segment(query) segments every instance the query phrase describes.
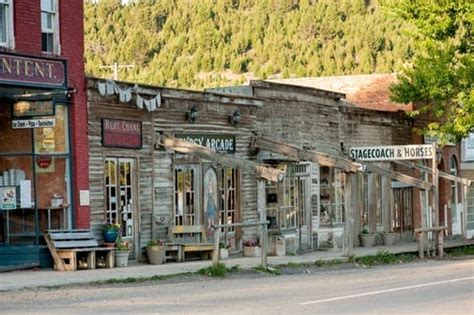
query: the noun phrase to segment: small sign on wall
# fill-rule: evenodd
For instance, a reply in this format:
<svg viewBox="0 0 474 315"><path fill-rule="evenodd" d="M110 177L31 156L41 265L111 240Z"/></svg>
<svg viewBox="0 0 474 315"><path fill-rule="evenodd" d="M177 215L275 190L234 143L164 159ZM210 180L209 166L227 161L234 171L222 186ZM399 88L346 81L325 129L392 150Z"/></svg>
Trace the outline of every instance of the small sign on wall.
<svg viewBox="0 0 474 315"><path fill-rule="evenodd" d="M80 206L89 206L90 204L90 197L89 190L80 190Z"/></svg>
<svg viewBox="0 0 474 315"><path fill-rule="evenodd" d="M141 121L123 120L103 118L102 121L102 145L106 147L114 147L125 148L140 149L142 146L142 125Z"/></svg>
<svg viewBox="0 0 474 315"><path fill-rule="evenodd" d="M200 134L176 134L175 137L182 140L198 145L206 147L211 150L222 153L235 153L236 149L236 140L234 135L228 135Z"/></svg>
<svg viewBox="0 0 474 315"><path fill-rule="evenodd" d="M12 128L15 129L19 129L40 128L51 128L55 127L55 118L44 118L42 119L28 119L16 120L12 120Z"/></svg>

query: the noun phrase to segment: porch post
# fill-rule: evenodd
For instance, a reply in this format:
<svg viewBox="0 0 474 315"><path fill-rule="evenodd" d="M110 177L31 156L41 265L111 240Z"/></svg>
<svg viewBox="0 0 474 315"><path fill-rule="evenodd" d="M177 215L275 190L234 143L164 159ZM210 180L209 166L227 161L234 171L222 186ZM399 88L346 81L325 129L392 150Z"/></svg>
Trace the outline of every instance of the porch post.
<svg viewBox="0 0 474 315"><path fill-rule="evenodd" d="M352 182L354 175L351 173L344 173L344 177L345 181L344 186L344 198L346 218L345 222L343 238L343 256L349 257L354 254L353 244L354 226L353 208L352 197L353 194L352 189Z"/></svg>
<svg viewBox="0 0 474 315"><path fill-rule="evenodd" d="M439 178L436 155L437 147L435 141L432 145L433 150L432 167L432 180L433 188L432 201L434 213L433 223L433 227L439 227ZM442 243L440 247L439 237L434 237L437 244L438 250L438 255L443 255L440 252L440 248L442 251ZM438 233L443 233L442 232L437 232ZM436 235L436 231L435 234Z"/></svg>
<svg viewBox="0 0 474 315"><path fill-rule="evenodd" d="M260 222L266 222L266 207L265 186L265 181L262 179L257 179L257 186L258 184L257 191L258 200L257 202L258 212L260 215ZM267 269L267 254L268 248L267 225L263 224L260 228L261 235L260 239L261 251L261 260L262 268Z"/></svg>

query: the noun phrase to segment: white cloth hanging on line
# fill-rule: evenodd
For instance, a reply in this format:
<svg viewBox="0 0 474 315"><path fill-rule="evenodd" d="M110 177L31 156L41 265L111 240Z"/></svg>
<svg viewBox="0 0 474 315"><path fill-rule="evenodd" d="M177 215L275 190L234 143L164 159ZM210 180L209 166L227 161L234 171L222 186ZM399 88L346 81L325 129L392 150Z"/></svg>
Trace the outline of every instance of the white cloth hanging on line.
<svg viewBox="0 0 474 315"><path fill-rule="evenodd" d="M132 87L122 89L121 87L112 80L107 80L104 82L97 82L97 88L101 96L110 96L116 94L119 96L119 101L123 103L127 103L131 101L133 91L136 95L136 104L137 108L142 109L146 108L150 112L154 111L162 105L161 97L161 93L159 93L155 96L149 99L143 98L138 92L139 86L136 84Z"/></svg>

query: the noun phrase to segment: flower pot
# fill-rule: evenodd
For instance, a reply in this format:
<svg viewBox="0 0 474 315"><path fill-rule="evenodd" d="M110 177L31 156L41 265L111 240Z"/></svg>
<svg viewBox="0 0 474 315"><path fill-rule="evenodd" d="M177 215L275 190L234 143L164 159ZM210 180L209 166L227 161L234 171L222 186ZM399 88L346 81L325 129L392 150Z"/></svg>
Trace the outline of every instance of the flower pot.
<svg viewBox="0 0 474 315"><path fill-rule="evenodd" d="M155 265L163 264L165 260L165 252L164 247L160 246L149 246L146 248L147 254L147 256L150 264Z"/></svg>
<svg viewBox="0 0 474 315"><path fill-rule="evenodd" d="M260 257L261 253L261 248L258 246L244 246L244 256L247 257Z"/></svg>
<svg viewBox="0 0 474 315"><path fill-rule="evenodd" d="M110 229L108 230L103 230L102 233L103 239L105 244L106 243L115 243L116 240L118 236L118 230L114 230Z"/></svg>
<svg viewBox="0 0 474 315"><path fill-rule="evenodd" d="M363 247L373 247L375 243L375 234L371 233L367 234L360 234L360 237Z"/></svg>
<svg viewBox="0 0 474 315"><path fill-rule="evenodd" d="M392 232L387 232L389 233L383 233L382 236L383 241L384 245L389 246L394 245L396 238L397 234Z"/></svg>
<svg viewBox="0 0 474 315"><path fill-rule="evenodd" d="M127 267L128 265L128 260L130 252L128 251L116 251L115 254L115 266L118 267Z"/></svg>
<svg viewBox="0 0 474 315"><path fill-rule="evenodd" d="M220 259L227 259L229 257L229 253L227 248L220 248Z"/></svg>

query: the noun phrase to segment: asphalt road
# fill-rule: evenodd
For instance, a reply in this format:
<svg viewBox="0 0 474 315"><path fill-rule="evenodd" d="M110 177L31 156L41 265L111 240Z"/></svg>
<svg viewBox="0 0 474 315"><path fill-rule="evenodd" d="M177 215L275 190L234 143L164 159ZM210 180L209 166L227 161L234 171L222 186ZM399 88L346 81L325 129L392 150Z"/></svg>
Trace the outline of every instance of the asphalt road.
<svg viewBox="0 0 474 315"><path fill-rule="evenodd" d="M80 286L63 288L13 291L0 293L0 314L22 314L26 313L43 314L99 314L136 313L181 314L474 314L474 259L450 261L432 261L398 265L389 265L362 269L316 270L296 270L290 275L274 276L252 272L242 272L225 279L204 278L199 276L194 276L169 280L136 284L119 284L103 286Z"/></svg>

